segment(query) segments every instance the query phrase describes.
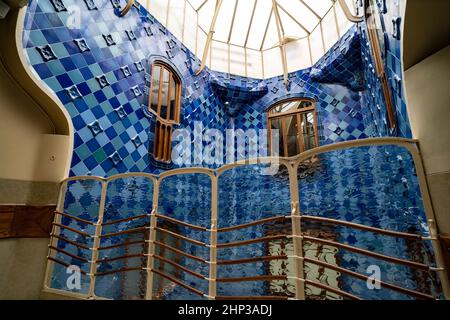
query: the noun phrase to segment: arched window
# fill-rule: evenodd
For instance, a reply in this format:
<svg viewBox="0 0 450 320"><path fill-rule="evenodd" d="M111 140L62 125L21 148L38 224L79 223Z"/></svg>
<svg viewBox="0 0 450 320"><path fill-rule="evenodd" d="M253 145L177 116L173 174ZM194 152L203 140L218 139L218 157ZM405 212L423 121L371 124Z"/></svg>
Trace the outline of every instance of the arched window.
<svg viewBox="0 0 450 320"><path fill-rule="evenodd" d="M279 130L279 150L273 150L271 143L271 139L269 139L269 147L273 155L278 151L278 155L284 157L289 157L297 155L305 151L315 148L319 146L319 142L317 126L317 117L315 107L313 101L306 99L292 99L277 104L270 109L268 115L268 119L269 137L271 137L273 130Z"/></svg>
<svg viewBox="0 0 450 320"><path fill-rule="evenodd" d="M155 61L152 66L150 90L149 93L149 111L155 115L157 119L155 125L153 155L155 160L168 163L171 161L172 143L171 144L173 126L179 124L180 120L181 88L181 81L179 77L169 65L161 61Z"/></svg>

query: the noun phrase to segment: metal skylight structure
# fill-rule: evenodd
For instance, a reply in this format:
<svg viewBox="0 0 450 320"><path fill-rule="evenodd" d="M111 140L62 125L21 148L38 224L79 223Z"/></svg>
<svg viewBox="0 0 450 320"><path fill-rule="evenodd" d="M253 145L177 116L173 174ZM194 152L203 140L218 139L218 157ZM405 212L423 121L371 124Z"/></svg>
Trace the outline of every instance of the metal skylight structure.
<svg viewBox="0 0 450 320"><path fill-rule="evenodd" d="M353 24L346 16L354 11L354 4L352 0L178 0L142 0L142 4L146 5L149 11L208 66L212 70L261 79L281 75L310 67L322 57Z"/></svg>

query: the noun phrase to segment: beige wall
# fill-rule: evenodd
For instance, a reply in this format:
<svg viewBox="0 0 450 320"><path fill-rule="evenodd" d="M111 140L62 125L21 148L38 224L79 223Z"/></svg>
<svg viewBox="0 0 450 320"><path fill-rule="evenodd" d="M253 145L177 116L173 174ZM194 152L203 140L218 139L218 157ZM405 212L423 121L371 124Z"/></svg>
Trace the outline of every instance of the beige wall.
<svg viewBox="0 0 450 320"><path fill-rule="evenodd" d="M405 82L408 104L408 110L414 137L419 139L424 160L434 207L442 233L450 234L450 88L450 46L447 47L412 67L405 72Z"/></svg>
<svg viewBox="0 0 450 320"><path fill-rule="evenodd" d="M54 129L52 122L26 94L13 83L4 70L0 68L0 179L31 181L60 181L66 174L66 165L69 141L69 136L53 135Z"/></svg>
<svg viewBox="0 0 450 320"><path fill-rule="evenodd" d="M13 8L5 19L0 19L0 31L2 35L0 42L0 204L22 204L39 205L56 204L57 183L67 176L70 163L73 131L69 117L63 107L36 77L31 72L24 59L21 49L21 34L25 9L18 10ZM38 299L42 288L49 239L9 239L0 241L0 299Z"/></svg>
<svg viewBox="0 0 450 320"><path fill-rule="evenodd" d="M38 299L43 286L45 266L49 240L47 239L11 239L0 241L0 300L25 299Z"/></svg>

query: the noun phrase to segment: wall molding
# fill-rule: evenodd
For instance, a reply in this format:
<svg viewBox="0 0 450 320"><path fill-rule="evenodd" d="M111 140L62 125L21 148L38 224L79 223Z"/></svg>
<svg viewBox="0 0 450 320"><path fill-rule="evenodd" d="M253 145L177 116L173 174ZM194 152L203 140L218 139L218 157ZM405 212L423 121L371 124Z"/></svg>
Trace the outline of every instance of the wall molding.
<svg viewBox="0 0 450 320"><path fill-rule="evenodd" d="M19 238L46 238L50 236L52 224L54 217L54 212L57 206L39 206L11 205L0 205L0 239Z"/></svg>

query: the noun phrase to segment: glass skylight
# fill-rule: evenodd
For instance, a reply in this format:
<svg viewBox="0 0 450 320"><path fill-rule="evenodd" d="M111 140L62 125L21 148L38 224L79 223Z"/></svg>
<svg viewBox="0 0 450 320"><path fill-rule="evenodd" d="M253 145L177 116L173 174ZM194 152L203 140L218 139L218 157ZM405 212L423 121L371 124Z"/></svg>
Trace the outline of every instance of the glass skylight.
<svg viewBox="0 0 450 320"><path fill-rule="evenodd" d="M214 30L213 38L206 63L213 70L257 78L267 78L283 74L282 51L280 51L280 37L285 51L288 73L310 67L326 53L331 47L352 25L346 18L338 2L331 0L222 0ZM142 2L152 14L201 59L215 12L216 0L143 0ZM354 4L352 0L345 0L349 8L354 11ZM276 10L279 12L280 35L278 31Z"/></svg>

